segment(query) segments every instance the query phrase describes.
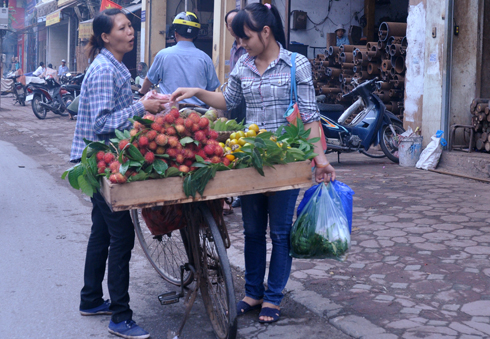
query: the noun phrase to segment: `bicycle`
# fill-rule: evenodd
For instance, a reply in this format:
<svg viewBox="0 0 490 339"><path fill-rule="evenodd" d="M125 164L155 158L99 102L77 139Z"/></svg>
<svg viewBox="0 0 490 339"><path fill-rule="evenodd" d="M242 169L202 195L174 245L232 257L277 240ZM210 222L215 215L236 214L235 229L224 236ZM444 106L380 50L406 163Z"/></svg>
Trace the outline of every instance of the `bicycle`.
<svg viewBox="0 0 490 339"><path fill-rule="evenodd" d="M161 294L158 298L162 306L178 302L180 298L185 297L186 309L182 322L175 334L175 338L179 337L186 322L199 290L216 336L220 339L234 339L237 333L236 306L231 269L225 249L231 245L221 212L214 215L211 211L219 211L222 201L218 199L204 202L198 202L183 204L183 213L187 226L179 230L163 235L152 235L141 214L141 210L131 210L131 214L135 228L136 234L146 256L159 275L168 282L181 288L178 294L174 291ZM196 283L184 294L184 288L192 283Z"/></svg>

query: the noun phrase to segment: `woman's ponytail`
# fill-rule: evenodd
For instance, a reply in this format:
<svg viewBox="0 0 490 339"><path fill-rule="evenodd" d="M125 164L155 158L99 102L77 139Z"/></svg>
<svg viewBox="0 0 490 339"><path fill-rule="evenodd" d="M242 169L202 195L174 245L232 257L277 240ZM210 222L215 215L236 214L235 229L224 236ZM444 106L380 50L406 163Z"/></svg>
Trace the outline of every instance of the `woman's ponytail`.
<svg viewBox="0 0 490 339"><path fill-rule="evenodd" d="M281 18L279 12L276 7L271 5L270 11L271 11L275 18L275 23L271 29L277 42L279 42L284 48L288 47L286 45L286 39L284 29Z"/></svg>

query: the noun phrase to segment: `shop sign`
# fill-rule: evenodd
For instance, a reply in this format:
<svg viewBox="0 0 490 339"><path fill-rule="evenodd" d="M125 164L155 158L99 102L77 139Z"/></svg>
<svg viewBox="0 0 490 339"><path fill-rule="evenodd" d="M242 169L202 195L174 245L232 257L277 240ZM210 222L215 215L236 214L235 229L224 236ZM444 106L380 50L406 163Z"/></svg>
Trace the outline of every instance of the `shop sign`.
<svg viewBox="0 0 490 339"><path fill-rule="evenodd" d="M78 1L74 0L58 0L58 7L62 7L68 5L72 3L76 3Z"/></svg>
<svg viewBox="0 0 490 339"><path fill-rule="evenodd" d="M47 15L46 18L46 26L49 26L60 22L61 20L61 10L58 10L54 12Z"/></svg>
<svg viewBox="0 0 490 339"><path fill-rule="evenodd" d="M81 22L79 25L79 39L83 40L88 39L92 36L93 32L92 20L88 21L90 22Z"/></svg>

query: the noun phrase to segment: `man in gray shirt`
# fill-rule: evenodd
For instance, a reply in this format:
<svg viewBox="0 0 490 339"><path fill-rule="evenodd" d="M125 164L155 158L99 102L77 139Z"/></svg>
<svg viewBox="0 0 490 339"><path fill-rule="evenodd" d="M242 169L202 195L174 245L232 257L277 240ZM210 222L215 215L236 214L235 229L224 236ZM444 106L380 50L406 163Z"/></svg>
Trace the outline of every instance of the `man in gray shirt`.
<svg viewBox="0 0 490 339"><path fill-rule="evenodd" d="M211 59L207 54L195 47L193 41L197 38L200 27L196 14L189 12L182 12L175 17L172 26L177 44L176 45L162 50L156 55L155 59L148 72L139 93L143 95L147 93L152 84L159 83L161 93L166 94L170 94L180 87L197 87L211 91L219 87L220 83L218 79ZM204 106L203 102L194 97L183 101L186 103Z"/></svg>

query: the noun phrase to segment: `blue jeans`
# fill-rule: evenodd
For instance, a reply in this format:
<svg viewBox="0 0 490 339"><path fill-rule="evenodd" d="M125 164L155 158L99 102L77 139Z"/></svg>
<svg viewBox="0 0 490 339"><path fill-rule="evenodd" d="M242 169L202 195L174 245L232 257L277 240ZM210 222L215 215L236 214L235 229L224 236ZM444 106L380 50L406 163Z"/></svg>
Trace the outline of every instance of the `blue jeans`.
<svg viewBox="0 0 490 339"><path fill-rule="evenodd" d="M81 291L80 309L85 310L100 306L103 302L103 293L102 284L108 258L108 288L111 301L112 321L116 323L132 319L132 311L129 306L129 263L135 239L134 227L129 212L111 212L103 197L99 193L95 193L92 199L93 206L92 213L92 227L87 248L84 275L84 285Z"/></svg>
<svg viewBox="0 0 490 339"><path fill-rule="evenodd" d="M292 259L289 254L290 248L290 235L296 200L300 190L296 190L280 191L268 196L260 194L241 196L242 219L244 224L245 246L245 290L246 296L258 300L262 299L266 302L279 306L283 297L282 292L286 285L291 271ZM266 235L268 220L270 229L270 235L273 245L269 268L269 273L267 282L268 290L264 286L264 279L266 267Z"/></svg>

